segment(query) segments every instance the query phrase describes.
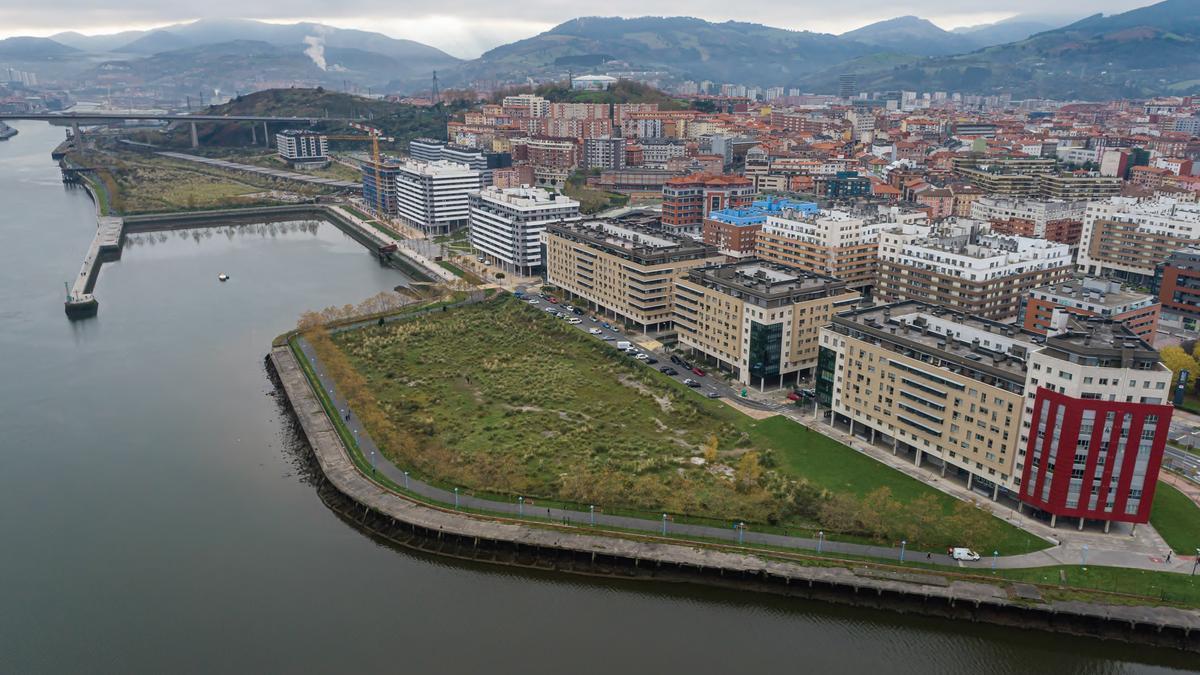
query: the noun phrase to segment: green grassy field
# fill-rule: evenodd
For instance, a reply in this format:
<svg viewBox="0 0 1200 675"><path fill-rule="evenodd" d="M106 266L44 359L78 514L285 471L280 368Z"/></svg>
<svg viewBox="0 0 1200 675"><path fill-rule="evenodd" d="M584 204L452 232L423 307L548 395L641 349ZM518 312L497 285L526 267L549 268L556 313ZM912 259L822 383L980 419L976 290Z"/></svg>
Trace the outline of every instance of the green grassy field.
<svg viewBox="0 0 1200 675"><path fill-rule="evenodd" d="M754 420L719 401L711 401L545 313L507 297L411 321L336 334L333 341L368 391L377 414L359 413L392 460L425 476L493 495L521 495L653 515L664 512L717 521L745 520L761 528L827 530L831 535L893 543L905 538L912 548L936 549L953 544L1014 553L1043 548L1045 543L973 507L953 499L787 419Z"/></svg>
<svg viewBox="0 0 1200 675"><path fill-rule="evenodd" d="M1151 514L1151 523L1158 532L1176 553L1192 555L1200 548L1200 509L1185 495L1173 486L1158 482Z"/></svg>

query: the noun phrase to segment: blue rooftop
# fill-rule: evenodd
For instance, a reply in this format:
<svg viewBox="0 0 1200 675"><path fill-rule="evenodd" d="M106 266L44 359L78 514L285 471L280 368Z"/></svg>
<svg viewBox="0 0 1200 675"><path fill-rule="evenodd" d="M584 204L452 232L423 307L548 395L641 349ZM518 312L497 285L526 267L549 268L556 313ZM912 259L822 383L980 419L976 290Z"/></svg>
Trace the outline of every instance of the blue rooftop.
<svg viewBox="0 0 1200 675"><path fill-rule="evenodd" d="M736 209L725 209L713 211L709 214L709 218L721 222L740 227L764 223L768 215L780 213L786 210L792 210L808 215L817 213L819 209L817 203L780 198L768 198L752 202L752 207Z"/></svg>

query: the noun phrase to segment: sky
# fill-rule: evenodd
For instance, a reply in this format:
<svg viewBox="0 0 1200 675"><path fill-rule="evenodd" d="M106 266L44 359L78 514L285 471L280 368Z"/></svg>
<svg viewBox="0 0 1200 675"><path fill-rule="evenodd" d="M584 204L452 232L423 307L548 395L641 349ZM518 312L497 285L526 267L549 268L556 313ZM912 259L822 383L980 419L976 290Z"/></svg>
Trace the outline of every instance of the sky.
<svg viewBox="0 0 1200 675"><path fill-rule="evenodd" d="M720 0L608 0L602 5L546 0L501 3L494 0L344 0L256 0L249 16L245 0L207 0L201 3L154 0L57 0L53 3L22 0L0 0L0 38L21 35L47 36L62 31L77 31L89 35L155 27L205 18L249 18L281 23L312 21L339 27L370 30L435 46L461 58L472 58L492 47L537 34L561 22L582 15L601 13L605 16L693 16L712 21L739 20L799 30L840 33L880 20L908 14L923 17L946 29L998 21L1019 14L1085 15L1098 12L1113 13L1151 4L1151 0L1060 0L1051 4L1043 0L990 0L986 3L957 0L849 0L831 4L825 0L746 0L736 3Z"/></svg>

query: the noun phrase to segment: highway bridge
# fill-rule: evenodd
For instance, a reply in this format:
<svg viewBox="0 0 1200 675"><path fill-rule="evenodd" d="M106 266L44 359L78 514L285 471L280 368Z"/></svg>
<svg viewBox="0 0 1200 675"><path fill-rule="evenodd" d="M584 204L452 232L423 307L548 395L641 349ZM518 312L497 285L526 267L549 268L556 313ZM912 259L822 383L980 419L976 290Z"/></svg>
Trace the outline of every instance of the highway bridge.
<svg viewBox="0 0 1200 675"><path fill-rule="evenodd" d="M358 118L336 117L321 117L229 115L131 112L78 112L28 113L0 113L0 121L17 120L47 121L53 125L71 126L76 137L80 137L80 125L96 125L133 120L138 121L157 121L190 123L191 145L194 149L199 146L196 122L246 122L254 125L251 129L257 129L257 125L261 123L265 142L270 145L269 123L296 125L311 125L321 121L348 122L362 120Z"/></svg>
<svg viewBox="0 0 1200 675"><path fill-rule="evenodd" d="M231 115L194 114L180 113L109 112L58 112L54 113L0 113L0 120L28 120L58 122L66 124L99 124L118 121L132 120L194 122L235 122L304 123L311 124L322 121L366 121L362 118L338 117L319 117Z"/></svg>

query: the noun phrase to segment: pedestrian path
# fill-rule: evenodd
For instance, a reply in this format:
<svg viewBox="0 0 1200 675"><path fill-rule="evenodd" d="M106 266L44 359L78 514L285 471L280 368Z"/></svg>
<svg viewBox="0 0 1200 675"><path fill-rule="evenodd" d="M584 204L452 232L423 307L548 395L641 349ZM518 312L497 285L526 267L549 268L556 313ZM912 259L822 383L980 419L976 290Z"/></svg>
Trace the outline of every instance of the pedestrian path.
<svg viewBox="0 0 1200 675"><path fill-rule="evenodd" d="M417 479L385 458L368 432L349 408L348 404L324 369L312 345L302 337L298 339L299 348L312 366L320 383L374 471L425 499L455 507L578 526L612 528L645 533L675 535L807 551L853 555L895 561L905 560L975 569L1001 568L1010 569L1069 564L1089 564L1183 573L1191 572L1194 558L1177 555L1168 563L1145 551L1111 550L1099 546L1082 549L1061 546L1022 555L986 557L975 563L956 562L943 552L913 551L899 547L877 546L827 540L818 533L775 533L757 532L732 522L726 527L673 522L668 514L658 520L608 514L601 508L583 510L541 506L536 499L517 499L507 502L476 497L459 490L441 488ZM845 434L830 434L846 443Z"/></svg>

